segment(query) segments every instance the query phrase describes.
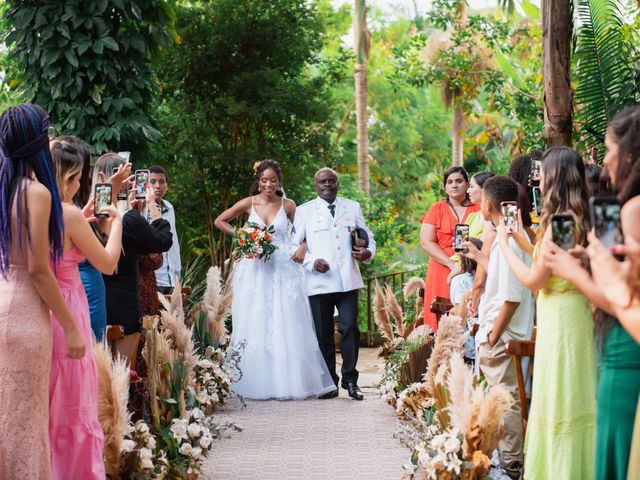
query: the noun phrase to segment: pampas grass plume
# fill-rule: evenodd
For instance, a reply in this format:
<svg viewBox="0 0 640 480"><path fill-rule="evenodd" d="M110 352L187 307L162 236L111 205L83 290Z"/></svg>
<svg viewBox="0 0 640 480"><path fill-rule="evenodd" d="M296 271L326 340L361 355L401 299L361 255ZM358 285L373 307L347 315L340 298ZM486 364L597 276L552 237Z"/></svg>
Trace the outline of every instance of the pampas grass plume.
<svg viewBox="0 0 640 480"><path fill-rule="evenodd" d="M374 320L377 326L378 326L383 337L389 341L393 341L394 336L393 333L393 329L385 303L385 296L381 289L377 280L376 279L375 285L374 308Z"/></svg>
<svg viewBox="0 0 640 480"><path fill-rule="evenodd" d="M404 337L404 314L401 307L398 303L394 293L391 287L387 284L385 284L385 302L387 311L390 315L395 321L395 329L398 336Z"/></svg>

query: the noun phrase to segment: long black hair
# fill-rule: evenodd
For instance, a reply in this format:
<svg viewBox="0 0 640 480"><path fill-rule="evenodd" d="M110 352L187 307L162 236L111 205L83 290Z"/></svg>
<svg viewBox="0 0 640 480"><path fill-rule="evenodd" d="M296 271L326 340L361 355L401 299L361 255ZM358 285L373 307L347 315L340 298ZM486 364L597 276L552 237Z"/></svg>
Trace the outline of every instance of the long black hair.
<svg viewBox="0 0 640 480"><path fill-rule="evenodd" d="M17 211L17 226L18 244L21 248L23 235L27 234L27 240L30 244L29 207L26 193L27 185L23 180L35 175L36 179L49 190L51 197L51 209L49 221L49 239L54 265L62 258L64 245L64 228L60 195L56 183L56 178L49 148L48 130L50 122L47 112L39 106L32 104L22 104L8 108L0 117L0 274L6 278L9 270L9 254L12 242L11 225L11 209L15 200ZM27 231L23 233L23 223Z"/></svg>
<svg viewBox="0 0 640 480"><path fill-rule="evenodd" d="M282 189L283 174L280 165L276 161L269 159L265 159L260 161L259 161L254 165L255 177L254 183L252 185L250 191L251 196L257 195L260 191L259 184L260 179L266 170L271 169L275 172L278 178L281 186L277 189L276 194L281 197L285 194Z"/></svg>

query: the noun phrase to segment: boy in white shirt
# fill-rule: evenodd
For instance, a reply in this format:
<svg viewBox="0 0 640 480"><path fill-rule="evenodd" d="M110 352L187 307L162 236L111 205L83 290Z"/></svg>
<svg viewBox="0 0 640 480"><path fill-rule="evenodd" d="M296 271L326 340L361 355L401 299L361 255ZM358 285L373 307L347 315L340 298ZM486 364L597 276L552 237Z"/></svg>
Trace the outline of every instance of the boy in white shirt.
<svg viewBox="0 0 640 480"><path fill-rule="evenodd" d="M534 321L535 301L531 292L519 282L512 273L496 239L491 249L489 258L480 258L479 253L471 245L471 256L484 266L487 272L485 291L480 301L478 312L480 326L475 338L478 346L477 359L481 370L489 385L501 385L514 395L514 404L505 417L505 432L499 446L500 463L510 477L519 479L523 462L523 436L515 366L511 356L505 349L506 342L511 339L526 340L531 339ZM496 225L501 221L501 202L518 200L518 184L508 176L497 176L487 180L484 185L481 207L484 217ZM510 238L509 243L512 249L527 265L531 265L531 258L519 248L515 240Z"/></svg>

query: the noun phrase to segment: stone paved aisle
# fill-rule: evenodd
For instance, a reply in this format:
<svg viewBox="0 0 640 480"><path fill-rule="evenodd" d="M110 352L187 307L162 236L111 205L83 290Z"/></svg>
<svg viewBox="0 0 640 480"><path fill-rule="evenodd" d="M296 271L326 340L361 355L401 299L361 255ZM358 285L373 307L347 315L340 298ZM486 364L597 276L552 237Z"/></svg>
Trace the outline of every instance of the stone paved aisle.
<svg viewBox="0 0 640 480"><path fill-rule="evenodd" d="M247 402L245 410L233 403L216 413L217 421L233 421L243 427L243 431L217 442L204 465L202 478L225 480L268 480L311 479L315 480L334 479L378 480L399 479L402 473L402 464L408 462L410 453L393 436L398 425L392 408L381 400L378 394L370 385L375 372L365 373L361 378L365 399L360 402L350 399L345 391L341 389L339 398L327 400Z"/></svg>

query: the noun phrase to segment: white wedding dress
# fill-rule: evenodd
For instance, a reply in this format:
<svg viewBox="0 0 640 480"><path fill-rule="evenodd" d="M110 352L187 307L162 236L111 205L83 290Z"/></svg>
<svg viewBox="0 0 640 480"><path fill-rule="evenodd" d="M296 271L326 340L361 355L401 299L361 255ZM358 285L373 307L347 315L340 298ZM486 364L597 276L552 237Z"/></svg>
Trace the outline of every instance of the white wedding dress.
<svg viewBox="0 0 640 480"><path fill-rule="evenodd" d="M304 271L301 266L291 260L292 250L290 243L290 222L282 205L272 224L275 229L273 235L274 243L278 248L266 262L260 259L242 259L236 264L233 281L232 324L231 348L240 348L241 343L245 344L241 352L240 369L243 376L234 384L233 391L248 399L301 399L324 394L336 389L317 343L311 311L305 289ZM266 225L253 207L248 221L261 225Z"/></svg>

